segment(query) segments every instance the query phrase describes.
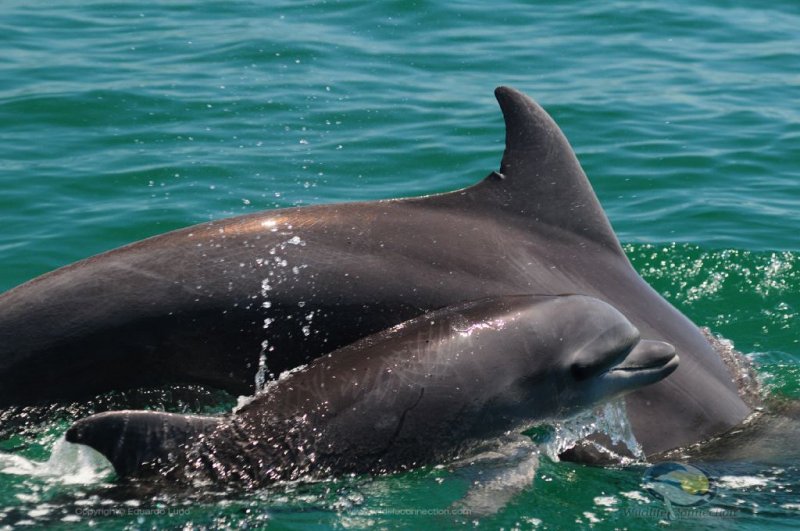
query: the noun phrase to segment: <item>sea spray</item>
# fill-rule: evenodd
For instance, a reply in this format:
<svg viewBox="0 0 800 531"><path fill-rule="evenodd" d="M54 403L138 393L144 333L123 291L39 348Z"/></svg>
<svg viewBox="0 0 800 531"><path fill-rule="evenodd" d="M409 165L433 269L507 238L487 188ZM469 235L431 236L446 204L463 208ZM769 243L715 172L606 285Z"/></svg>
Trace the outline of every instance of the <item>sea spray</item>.
<svg viewBox="0 0 800 531"><path fill-rule="evenodd" d="M0 473L39 477L51 482L66 484L87 484L96 483L107 477L113 470L112 465L99 453L87 446L69 443L62 436L53 446L50 457L45 462L30 460L17 454L0 453Z"/></svg>
<svg viewBox="0 0 800 531"><path fill-rule="evenodd" d="M306 242L294 234L289 239L270 248L267 253L273 258L258 258L255 263L260 267L270 267L267 278L262 279L260 293L263 300L261 307L268 313L263 322L263 327L265 331L276 321L277 317L268 315L273 305L270 299L270 292L285 279L288 273L281 276L281 269L287 270L289 264L288 260L278 255L279 251L285 250L288 245L299 246L305 246ZM264 339L261 343L258 361L258 365L255 375L255 394L262 393L268 381L274 378L274 374L270 373L268 367L268 353L274 351L274 346L270 346L269 339ZM307 324L301 324L301 331L307 338L311 333L311 323L313 311L304 316ZM273 232L279 232L278 222L274 220L266 220L261 225ZM306 268L306 264L292 266L290 270L293 275L298 275L301 269ZM281 231L280 235L291 235L292 225L286 224L286 231ZM297 304L301 309L305 304L302 300Z"/></svg>
<svg viewBox="0 0 800 531"><path fill-rule="evenodd" d="M621 463L626 464L637 461L643 461L645 457L643 450L634 435L626 413L624 400L614 400L594 409L579 414L571 418L553 423L554 432L551 438L545 442L543 449L545 454L554 461L558 461L561 453L573 447L581 440L593 433L601 433L606 435L610 438L613 445L623 444L634 457L622 456L608 447L603 449L612 457L616 457Z"/></svg>

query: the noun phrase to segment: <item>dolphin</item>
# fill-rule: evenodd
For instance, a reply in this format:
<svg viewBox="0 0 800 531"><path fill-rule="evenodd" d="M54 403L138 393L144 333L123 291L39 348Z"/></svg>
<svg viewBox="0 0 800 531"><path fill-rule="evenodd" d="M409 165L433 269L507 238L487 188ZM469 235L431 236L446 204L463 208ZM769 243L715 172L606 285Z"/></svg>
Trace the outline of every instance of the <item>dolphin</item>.
<svg viewBox="0 0 800 531"><path fill-rule="evenodd" d="M83 397L113 389L180 383L200 384L238 394L254 394L256 377L262 381L429 311L471 300L521 294L581 294L597 298L617 308L646 338L672 344L683 362L668 379L626 395L627 410L634 434L648 455L708 439L739 424L752 410L740 395L729 368L698 327L654 291L632 268L570 145L554 121L540 106L513 88L499 87L495 91L506 125L505 151L499 168L477 184L461 190L422 197L280 209L211 222L160 235L74 263L0 294L0 406L30 404Z"/></svg>
<svg viewBox="0 0 800 531"><path fill-rule="evenodd" d="M640 340L639 332L621 313L606 303L587 296L536 296L520 295L469 302L428 313L343 347L287 374L229 417L218 418L147 411L114 411L97 414L78 421L66 432L67 441L87 445L106 455L121 478L163 477L186 485L196 485L199 480L222 486L256 488L278 481L292 481L338 474L389 473L447 461L467 453L485 440L530 427L535 421L572 416L579 410L661 380L680 365L673 346L659 341Z"/></svg>

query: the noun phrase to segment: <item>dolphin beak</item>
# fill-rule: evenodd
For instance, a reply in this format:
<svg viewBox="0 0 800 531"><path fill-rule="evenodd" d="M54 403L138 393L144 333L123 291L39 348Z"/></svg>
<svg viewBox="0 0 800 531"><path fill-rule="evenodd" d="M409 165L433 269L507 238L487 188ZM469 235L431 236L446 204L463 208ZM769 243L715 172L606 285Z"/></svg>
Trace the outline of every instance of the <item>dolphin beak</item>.
<svg viewBox="0 0 800 531"><path fill-rule="evenodd" d="M648 340L642 340L636 346L620 363L609 369L605 376L618 381L626 388L633 389L654 383L665 378L677 369L679 362L679 358L673 346L667 342Z"/></svg>
<svg viewBox="0 0 800 531"><path fill-rule="evenodd" d="M674 346L666 342L649 340L644 340L639 342L636 346L623 361L610 370L636 371L663 367L669 364L674 360L677 368L677 357Z"/></svg>

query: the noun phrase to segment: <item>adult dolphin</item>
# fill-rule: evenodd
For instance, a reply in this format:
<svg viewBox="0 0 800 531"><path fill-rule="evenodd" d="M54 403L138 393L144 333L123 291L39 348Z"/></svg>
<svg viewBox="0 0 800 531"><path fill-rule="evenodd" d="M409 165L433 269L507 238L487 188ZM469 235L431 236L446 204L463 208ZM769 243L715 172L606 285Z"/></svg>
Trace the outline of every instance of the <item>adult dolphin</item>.
<svg viewBox="0 0 800 531"><path fill-rule="evenodd" d="M230 417L205 417L146 411L103 412L78 421L66 432L67 441L89 445L108 457L120 477L162 477L191 486L201 479L248 489L278 481L318 478L329 475L393 472L450 460L502 435L523 430L538 421L571 416L579 410L661 380L680 366L672 346L662 342L644 340L626 318L610 305L586 296L528 296L522 295L472 301L431 312L348 345L280 378Z"/></svg>
<svg viewBox="0 0 800 531"><path fill-rule="evenodd" d="M646 338L674 344L683 363L668 379L627 396L627 408L634 432L646 453L652 454L702 440L737 425L751 411L739 395L728 368L698 328L643 281L629 263L587 179L562 132L542 108L513 88L501 87L495 91L506 122L506 146L500 168L472 187L444 194L413 198L283 209L212 222L161 235L75 263L35 279L0 296L0 405L79 397L109 389L179 382L195 382L243 394L252 393L254 376L264 353L267 371L276 374L433 309L485 297L521 294L586 294L618 308Z"/></svg>

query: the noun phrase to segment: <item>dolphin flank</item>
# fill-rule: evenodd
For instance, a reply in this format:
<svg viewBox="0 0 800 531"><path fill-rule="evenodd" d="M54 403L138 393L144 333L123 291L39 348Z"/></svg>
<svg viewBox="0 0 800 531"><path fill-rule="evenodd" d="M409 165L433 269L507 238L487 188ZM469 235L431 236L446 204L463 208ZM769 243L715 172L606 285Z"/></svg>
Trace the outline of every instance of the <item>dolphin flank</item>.
<svg viewBox="0 0 800 531"><path fill-rule="evenodd" d="M242 394L253 394L255 374L263 360L267 375L277 375L424 313L468 301L524 294L592 296L618 309L646 339L673 344L682 363L668 378L626 395L627 412L635 435L648 455L704 440L737 425L749 414L727 367L699 329L643 281L629 263L569 143L551 117L527 96L506 86L495 90L506 124L506 144L500 167L474 186L448 193L424 197L282 209L206 223L154 237L86 259L34 279L0 295L0 406L31 404L86 397L106 390L191 382Z"/></svg>
<svg viewBox="0 0 800 531"><path fill-rule="evenodd" d="M121 477L156 477L190 485L198 479L253 489L279 480L295 480L347 473L384 473L444 462L467 453L480 442L525 429L538 421L571 416L579 410L661 380L679 366L673 347L662 342L640 340L638 331L614 308L589 296L512 296L474 301L431 312L337 350L285 376L226 419L143 411L104 412L78 421L67 431L67 441L89 445L107 457Z"/></svg>

